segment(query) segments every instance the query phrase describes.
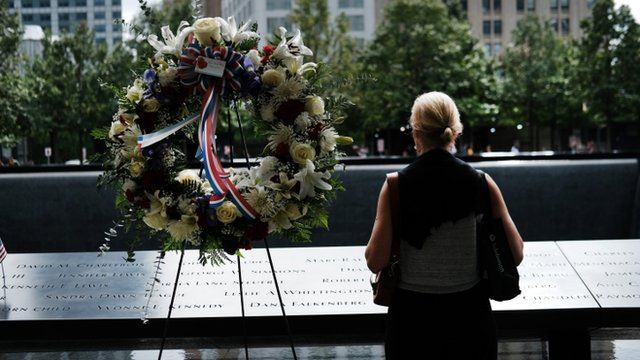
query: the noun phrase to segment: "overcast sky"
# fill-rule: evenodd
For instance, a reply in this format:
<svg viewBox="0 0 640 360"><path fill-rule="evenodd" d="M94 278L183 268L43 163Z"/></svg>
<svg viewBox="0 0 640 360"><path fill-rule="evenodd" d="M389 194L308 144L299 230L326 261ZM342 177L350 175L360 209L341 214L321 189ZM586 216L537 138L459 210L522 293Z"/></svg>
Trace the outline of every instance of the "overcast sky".
<svg viewBox="0 0 640 360"><path fill-rule="evenodd" d="M122 0L122 14L125 20L128 22L139 12L139 5L137 0ZM621 5L628 5L631 9L636 21L640 21L640 0L615 0L616 4ZM148 5L160 3L160 0L148 0Z"/></svg>

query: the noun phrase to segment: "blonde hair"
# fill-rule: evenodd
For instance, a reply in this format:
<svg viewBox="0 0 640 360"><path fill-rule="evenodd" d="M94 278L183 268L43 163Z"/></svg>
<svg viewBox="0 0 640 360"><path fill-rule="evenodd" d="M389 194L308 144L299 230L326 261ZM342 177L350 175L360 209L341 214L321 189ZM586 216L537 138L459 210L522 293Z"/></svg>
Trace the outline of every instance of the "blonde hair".
<svg viewBox="0 0 640 360"><path fill-rule="evenodd" d="M441 92L434 92L423 93L416 98L412 107L411 114L410 123L413 128L422 133L422 139L429 144L443 147L452 143L461 132L462 134L463 126L460 120L460 114L453 100L447 95Z"/></svg>

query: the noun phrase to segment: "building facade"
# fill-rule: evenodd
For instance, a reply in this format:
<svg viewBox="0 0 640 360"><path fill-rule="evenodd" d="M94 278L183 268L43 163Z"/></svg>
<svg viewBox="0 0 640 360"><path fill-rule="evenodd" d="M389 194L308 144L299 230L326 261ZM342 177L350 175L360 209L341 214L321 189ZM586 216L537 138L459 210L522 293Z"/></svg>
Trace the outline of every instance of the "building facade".
<svg viewBox="0 0 640 360"><path fill-rule="evenodd" d="M580 24L583 19L591 16L591 9L595 0L461 0L462 8L466 10L473 34L482 42L485 52L489 56L498 56L504 48L512 44L512 32L516 27L517 22L527 14L534 14L544 19L549 19L554 30L561 36L578 38L582 36Z"/></svg>
<svg viewBox="0 0 640 360"><path fill-rule="evenodd" d="M95 31L95 38L97 43L106 43L110 50L117 43L122 42L123 34L122 25L114 24L112 20L121 18L121 0L8 0L9 11L19 14L22 25L37 25L45 30L49 30L55 36L59 36L65 33L72 33L82 22Z"/></svg>
<svg viewBox="0 0 640 360"><path fill-rule="evenodd" d="M238 22L245 22L250 19L256 21L261 34L270 34L279 27L283 26L289 30L293 29L288 17L295 4L295 0L222 0L222 11L223 17L234 16ZM333 19L343 12L347 17L350 25L349 35L355 38L357 42L362 43L372 39L375 30L377 9L379 1L367 0L327 0L330 13Z"/></svg>

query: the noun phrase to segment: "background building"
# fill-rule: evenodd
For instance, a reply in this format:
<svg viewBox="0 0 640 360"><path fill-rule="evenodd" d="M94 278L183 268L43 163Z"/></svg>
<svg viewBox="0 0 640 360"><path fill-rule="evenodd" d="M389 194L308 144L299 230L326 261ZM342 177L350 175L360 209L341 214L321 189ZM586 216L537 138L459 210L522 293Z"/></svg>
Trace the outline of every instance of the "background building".
<svg viewBox="0 0 640 360"><path fill-rule="evenodd" d="M294 6L294 0L222 0L222 13L223 17L233 16L240 22L244 22L250 19L258 23L259 31L264 34L269 34L279 27L283 26L288 29L293 29L287 17ZM373 34L376 26L376 14L381 13L377 11L380 3L385 1L378 0L374 1L370 0L328 0L328 4L331 15L335 17L341 13L345 13L349 20L350 24L350 29L349 34L353 37L360 43L362 43L373 38Z"/></svg>
<svg viewBox="0 0 640 360"><path fill-rule="evenodd" d="M485 53L490 56L495 56L500 54L503 48L511 44L511 34L519 20L527 14L535 14L544 19L550 19L552 26L560 36L581 37L580 22L591 15L591 10L594 0L461 0L462 8L466 10L473 34L483 43Z"/></svg>
<svg viewBox="0 0 640 360"><path fill-rule="evenodd" d="M97 43L106 43L110 50L115 43L122 42L122 26L118 24L113 24L113 20L121 18L121 0L9 0L8 5L11 12L18 13L23 25L37 25L46 30L50 30L54 36L72 32L83 22L95 31L95 38Z"/></svg>

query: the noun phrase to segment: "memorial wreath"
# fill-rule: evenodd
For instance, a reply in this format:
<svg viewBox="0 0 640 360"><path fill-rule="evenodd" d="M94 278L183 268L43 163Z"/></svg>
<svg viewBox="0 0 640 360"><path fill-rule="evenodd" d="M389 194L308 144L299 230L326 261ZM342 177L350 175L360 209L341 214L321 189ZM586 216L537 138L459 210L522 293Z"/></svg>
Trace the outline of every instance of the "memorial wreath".
<svg viewBox="0 0 640 360"><path fill-rule="evenodd" d="M164 250L179 250L187 243L200 249L200 261L216 263L241 249L251 249L253 241L262 240L269 234L276 234L293 241L309 241L312 228L328 226L327 203L342 186L332 175L340 154L336 145L351 143L352 139L337 135L334 125L341 121L342 99L320 96L323 65L305 61L305 56L314 55L304 44L299 30L289 37L286 28L280 27L270 42L260 37L256 26L248 22L238 28L233 18L200 18L190 25L183 20L175 35L167 25L162 28L162 40L153 34L146 39L156 52L141 76L137 75L131 86L116 91L119 108L110 127L94 131L94 135L105 139L108 150L104 155L105 170L99 184L113 184L117 191L116 205L123 213L125 220L117 225L141 228L160 236ZM238 113L238 101L242 101L243 111L251 114L252 126L267 143L257 165L250 167L244 145L248 168L224 168L217 155L216 128L223 125L220 119L221 107L226 106L228 117L233 103L238 120L237 129L243 130ZM197 144L196 158L201 162L201 170L189 169L179 139L193 139ZM108 250L110 240L118 231L111 229L101 250Z"/></svg>

